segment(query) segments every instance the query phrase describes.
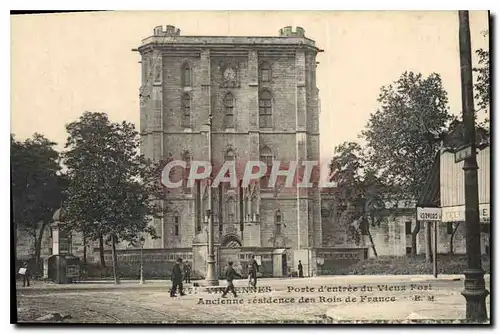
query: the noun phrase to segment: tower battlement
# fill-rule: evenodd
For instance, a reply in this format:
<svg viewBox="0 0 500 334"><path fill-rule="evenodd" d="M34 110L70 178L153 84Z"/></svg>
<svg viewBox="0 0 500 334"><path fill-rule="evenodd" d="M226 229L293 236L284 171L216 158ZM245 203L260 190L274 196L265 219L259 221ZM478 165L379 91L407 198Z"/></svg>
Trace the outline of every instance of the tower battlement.
<svg viewBox="0 0 500 334"><path fill-rule="evenodd" d="M301 27L297 26L294 31L292 26L287 26L279 30L280 36L281 37L305 37L305 30Z"/></svg>
<svg viewBox="0 0 500 334"><path fill-rule="evenodd" d="M170 25L166 25L165 27L163 26L156 26L154 29L154 36L180 36L180 29L179 29L174 26Z"/></svg>

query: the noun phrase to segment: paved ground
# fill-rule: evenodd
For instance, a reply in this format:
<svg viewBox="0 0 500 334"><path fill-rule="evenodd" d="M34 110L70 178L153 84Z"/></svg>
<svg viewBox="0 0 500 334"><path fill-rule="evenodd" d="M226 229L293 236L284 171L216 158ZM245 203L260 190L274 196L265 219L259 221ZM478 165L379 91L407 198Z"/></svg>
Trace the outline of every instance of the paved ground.
<svg viewBox="0 0 500 334"><path fill-rule="evenodd" d="M315 278L291 279L262 279L258 285L269 290L257 293L241 292L237 299L230 298L226 299L238 304L221 304L220 293L203 291L195 288L186 296L173 298L169 297L169 283L165 281L150 281L143 285L132 282L124 282L120 285L91 283L87 284L59 285L36 283L31 288L18 288L17 297L19 321L30 322L41 316L51 313L58 313L72 316L64 322L88 323L193 322L257 322L298 321L323 322L353 320L459 319L465 318L465 299L460 293L463 289L463 280L456 280L461 276L442 276L437 279L427 276L340 276L334 277L323 276ZM246 286L246 281L240 279L235 285L240 288ZM489 289L489 276L486 282ZM344 291L337 291L340 286ZM489 296L487 300L489 310Z"/></svg>

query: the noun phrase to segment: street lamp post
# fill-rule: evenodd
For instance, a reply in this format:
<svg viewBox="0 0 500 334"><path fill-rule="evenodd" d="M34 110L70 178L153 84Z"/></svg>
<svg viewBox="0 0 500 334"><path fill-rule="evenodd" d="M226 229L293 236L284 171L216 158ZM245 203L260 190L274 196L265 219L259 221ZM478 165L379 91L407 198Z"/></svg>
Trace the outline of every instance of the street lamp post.
<svg viewBox="0 0 500 334"><path fill-rule="evenodd" d="M212 207L213 203L212 194L212 186L211 181L208 185L208 210L206 211L208 222L208 247L207 272L205 282L206 286L218 286L218 280L216 274L214 247L214 231L213 212ZM208 159L211 167L212 165L212 116L210 113L208 124ZM212 172L210 172L210 182L212 178Z"/></svg>
<svg viewBox="0 0 500 334"><path fill-rule="evenodd" d="M141 237L140 240L139 239L141 249L140 254L140 284L144 284L144 278L143 261L143 249L145 241L144 237Z"/></svg>
<svg viewBox="0 0 500 334"><path fill-rule="evenodd" d="M470 155L464 160L465 198L466 242L467 268L464 273L465 277L463 295L466 300L466 319L475 322L481 322L487 320L487 313L485 299L489 293L485 288L484 273L481 263L480 232L479 215L478 182L475 135L475 119L472 78L471 46L469 22L469 16L468 11L459 11L459 39L461 72L463 120L465 128L465 137L470 147Z"/></svg>

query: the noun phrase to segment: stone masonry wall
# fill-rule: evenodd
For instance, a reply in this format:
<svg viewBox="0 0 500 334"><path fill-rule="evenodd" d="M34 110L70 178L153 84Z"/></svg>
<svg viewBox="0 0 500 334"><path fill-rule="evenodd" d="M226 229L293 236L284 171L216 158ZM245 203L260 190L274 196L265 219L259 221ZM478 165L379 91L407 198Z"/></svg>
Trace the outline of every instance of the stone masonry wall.
<svg viewBox="0 0 500 334"><path fill-rule="evenodd" d="M233 150L238 165L244 166L249 159L259 159L259 150L265 146L271 149L276 160L289 161L297 159L297 115L302 118L299 127L312 134L302 136L305 140L302 159L319 160L319 151L317 91L315 77L316 64L314 53L301 51L296 52L287 48L280 51L279 46L273 52L234 47L226 53L211 49L205 41L196 48L177 50L143 52L143 68L148 66L157 71L157 65L161 64L161 74L152 74L155 79L150 80L148 68L143 69L143 87L149 87L153 97L141 103L142 152L148 157L157 158L183 159L187 154L191 160L206 160L208 148L206 134L199 132L212 113L213 163L223 162L228 149ZM320 200L318 191L308 200L306 195L301 208L297 210L298 200L287 194L287 198L270 199L268 194L262 193L260 203L261 220L259 233L250 233L252 239L259 236L260 240L249 240L250 245L298 247L298 220L297 211L301 213L301 246L321 244L321 219L319 207ZM163 241L161 246L159 241L147 242L147 247L189 247L196 233L196 211L194 190L186 192L181 189L172 189L165 195L169 213L163 222L155 222L155 227L163 230ZM260 129L258 121L258 105L259 93L266 90L272 94L272 129ZM234 127L224 127L224 98L228 92L233 95L234 101ZM278 208L284 213L287 227L282 229L286 238L275 238L274 214ZM190 100L190 127L183 126L182 98L188 93ZM258 69L266 63L270 67L271 78L270 82L261 82ZM229 66L237 71L235 81L228 85L223 77L223 70ZM186 88L182 83L182 69L188 65L191 72L190 85ZM179 235L173 234L175 214L181 221ZM160 54L161 61L151 62L150 58ZM173 174L180 179L180 168ZM235 212L239 215L239 204L237 200ZM198 37L192 37L191 42L196 43Z"/></svg>

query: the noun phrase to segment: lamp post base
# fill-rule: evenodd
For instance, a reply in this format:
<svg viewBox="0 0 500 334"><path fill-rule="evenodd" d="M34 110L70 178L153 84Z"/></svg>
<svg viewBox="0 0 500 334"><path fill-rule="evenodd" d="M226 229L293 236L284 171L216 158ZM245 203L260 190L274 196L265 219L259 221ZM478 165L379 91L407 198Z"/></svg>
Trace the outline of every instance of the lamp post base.
<svg viewBox="0 0 500 334"><path fill-rule="evenodd" d="M210 255L212 256L209 256L209 260L207 262L207 272L206 277L204 282L204 286L218 286L219 282L216 275L215 264L215 259L213 259L214 255Z"/></svg>
<svg viewBox="0 0 500 334"><path fill-rule="evenodd" d="M464 289L462 293L466 300L466 319L473 322L485 322L488 318L485 299L490 294L485 288L484 271L480 269L466 269L464 273L465 274Z"/></svg>
<svg viewBox="0 0 500 334"><path fill-rule="evenodd" d="M144 284L144 278L143 269L141 268L140 278L140 282L138 283L143 284Z"/></svg>

